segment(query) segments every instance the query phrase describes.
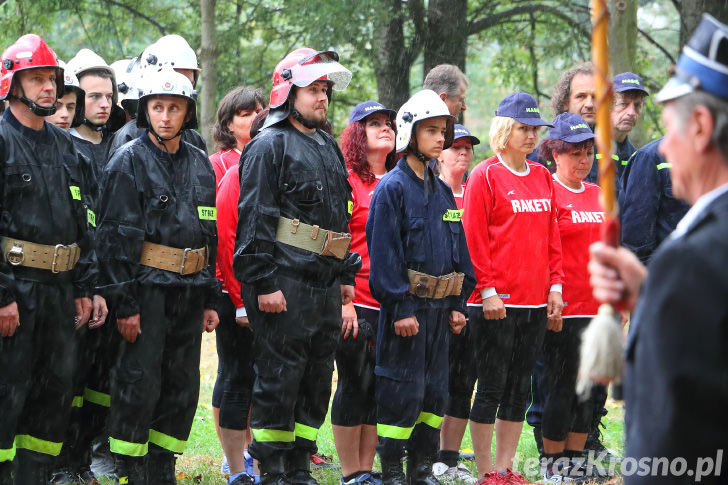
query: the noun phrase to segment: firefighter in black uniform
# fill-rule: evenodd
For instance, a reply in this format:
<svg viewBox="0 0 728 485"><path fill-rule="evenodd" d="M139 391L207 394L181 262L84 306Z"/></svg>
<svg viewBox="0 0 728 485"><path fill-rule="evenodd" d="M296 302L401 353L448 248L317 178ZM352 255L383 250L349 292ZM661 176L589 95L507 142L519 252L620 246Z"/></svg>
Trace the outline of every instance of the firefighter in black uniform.
<svg viewBox="0 0 728 485"><path fill-rule="evenodd" d="M220 294L214 270L216 245L215 177L206 155L200 150L180 140L183 130L197 126L192 86L186 77L166 68L145 78L139 103L137 122L147 133L117 151L105 168L97 231L102 287L116 313L118 329L123 337L111 375L110 446L115 458L120 484L175 484L175 454L183 453L198 403L201 330L212 331L218 322L216 304Z"/></svg>
<svg viewBox="0 0 728 485"><path fill-rule="evenodd" d="M246 147L241 158L241 184L234 270L236 275L243 283L243 295L254 336L254 364L257 375L253 391L250 425L254 437L248 452L260 462L262 483L317 484L310 472L310 455L316 451L316 436L328 410L334 357L341 326L341 305L353 299L355 274L361 265L361 258L348 250L351 236L347 233L351 195L343 156L334 139L323 131L332 89L343 90L351 79L351 73L338 63L338 54L303 48L292 52L277 65L274 71L269 114L264 128Z"/></svg>
<svg viewBox="0 0 728 485"><path fill-rule="evenodd" d="M50 466L61 449L73 398L72 387L73 360L67 357L76 353L74 330L87 322L92 308L91 295L94 287L93 254L87 227L87 212L81 162L69 135L42 118L54 114L56 98L63 93L63 69L58 66L56 55L39 36L30 33L21 37L2 54L0 100L10 101L0 123L0 242L3 251L0 260L0 485L48 483Z"/></svg>

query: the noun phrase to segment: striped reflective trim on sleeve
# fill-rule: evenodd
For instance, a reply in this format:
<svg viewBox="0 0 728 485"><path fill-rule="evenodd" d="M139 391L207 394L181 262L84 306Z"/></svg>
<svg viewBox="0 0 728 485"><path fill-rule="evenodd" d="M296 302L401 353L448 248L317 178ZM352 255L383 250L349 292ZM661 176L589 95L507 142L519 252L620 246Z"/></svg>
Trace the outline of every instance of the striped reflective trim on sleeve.
<svg viewBox="0 0 728 485"><path fill-rule="evenodd" d="M187 441L178 439L174 437L152 429L149 433L149 442L153 443L163 448L176 453L183 453L186 447Z"/></svg>
<svg viewBox="0 0 728 485"><path fill-rule="evenodd" d="M15 447L19 449L24 449L52 456L59 456L63 442L52 442L28 435L16 435L15 440Z"/></svg>
<svg viewBox="0 0 728 485"><path fill-rule="evenodd" d="M71 406L75 408L79 408L83 407L84 400L84 396L74 396L72 402Z"/></svg>
<svg viewBox="0 0 728 485"><path fill-rule="evenodd" d="M148 442L144 443L133 443L109 437L110 451L117 454L128 456L142 457L148 454Z"/></svg>
<svg viewBox="0 0 728 485"><path fill-rule="evenodd" d="M8 449L0 449L0 462L8 462L13 460L16 454L16 447L14 442L12 448Z"/></svg>
<svg viewBox="0 0 728 485"><path fill-rule="evenodd" d="M83 397L87 401L97 405L109 408L110 406L110 395L108 394L97 391L87 388L85 388Z"/></svg>
<svg viewBox="0 0 728 485"><path fill-rule="evenodd" d="M669 162L665 162L657 165L656 167L658 171L664 169L668 168L667 169L671 168L671 163Z"/></svg>
<svg viewBox="0 0 728 485"><path fill-rule="evenodd" d="M417 423L423 423L433 428L438 429L442 423L444 417L433 414L434 413L421 412L416 422Z"/></svg>
<svg viewBox="0 0 728 485"><path fill-rule="evenodd" d="M295 425L295 437L300 437L315 442L317 437L318 429L296 422Z"/></svg>
<svg viewBox="0 0 728 485"><path fill-rule="evenodd" d="M292 431L268 429L250 429L255 440L261 442L295 442L295 433Z"/></svg>
<svg viewBox="0 0 728 485"><path fill-rule="evenodd" d="M404 440L408 439L410 436L414 427L400 427L391 425L387 425L379 423L377 425L377 434L382 437L386 438Z"/></svg>

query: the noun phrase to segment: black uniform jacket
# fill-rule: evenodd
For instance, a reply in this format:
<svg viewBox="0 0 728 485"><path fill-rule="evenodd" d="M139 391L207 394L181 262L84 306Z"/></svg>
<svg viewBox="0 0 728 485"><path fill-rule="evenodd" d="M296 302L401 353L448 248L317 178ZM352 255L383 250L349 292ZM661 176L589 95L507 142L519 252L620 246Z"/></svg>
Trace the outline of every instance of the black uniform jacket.
<svg viewBox="0 0 728 485"><path fill-rule="evenodd" d="M343 260L318 254L288 245L276 242L276 232L279 218L284 217L337 232L348 233L349 207L351 188L347 179L348 175L342 153L333 138L321 130L316 131L326 142L322 146L311 137L296 129L285 120L262 131L248 143L241 157L239 215L233 264L236 277L245 284L254 285L259 294L270 294L280 289L276 278L279 273L302 279L309 284L326 286L335 283L354 285L354 277L361 265L361 257L356 253L348 252Z"/></svg>
<svg viewBox="0 0 728 485"><path fill-rule="evenodd" d="M130 141L134 140L146 133L146 129L137 127L137 119L132 119L121 128L113 134L109 140L108 153L109 158L122 146ZM196 130L185 130L182 135L181 139L207 153L207 147L204 139Z"/></svg>
<svg viewBox="0 0 728 485"><path fill-rule="evenodd" d="M98 217L97 242L103 292L113 303L119 317L124 318L139 312L139 285L186 286L200 287L206 289L200 296L207 308L215 308L219 287L214 271L217 240L215 213L215 176L209 161L203 152L183 141L178 152L172 155L159 150L145 134L117 151L106 166ZM144 241L181 249L207 247L209 256L208 266L197 274L184 275L140 264Z"/></svg>
<svg viewBox="0 0 728 485"><path fill-rule="evenodd" d="M14 279L21 279L51 284L74 283L74 297L91 296L95 283L93 266L95 262L91 240L87 228L88 218L83 171L82 166L87 163L76 151L69 134L46 121L42 130L33 130L21 124L8 108L0 121L0 236L14 238L39 244L50 245L77 243L81 248L82 259L72 271L54 274L49 270L18 266L13 266L6 262L4 253L0 258L0 307L16 301Z"/></svg>
<svg viewBox="0 0 728 485"><path fill-rule="evenodd" d="M694 469L698 457L715 459L721 449L721 456L728 447L728 420L724 419L728 405L728 193L724 193L708 205L683 236L666 239L654 254L648 267L649 272L631 323L633 327L628 340L625 388L626 455L639 460L644 457L685 458L689 469ZM649 479L634 476L625 478L625 482L682 483L694 482L695 478L686 475L672 479L660 476ZM727 483L728 462L723 455L722 483ZM716 483L716 476L702 478L703 482Z"/></svg>

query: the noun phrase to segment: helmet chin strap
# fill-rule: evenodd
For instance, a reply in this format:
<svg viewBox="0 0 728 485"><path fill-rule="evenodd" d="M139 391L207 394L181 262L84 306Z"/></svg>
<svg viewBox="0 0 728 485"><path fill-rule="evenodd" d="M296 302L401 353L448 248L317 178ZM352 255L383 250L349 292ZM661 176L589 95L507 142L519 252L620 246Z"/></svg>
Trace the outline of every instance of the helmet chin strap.
<svg viewBox="0 0 728 485"><path fill-rule="evenodd" d="M303 125L306 129L314 129L321 128L321 123L313 122L303 117L303 115L293 106L290 113L291 117Z"/></svg>
<svg viewBox="0 0 728 485"><path fill-rule="evenodd" d="M46 117L55 114L57 110L55 101L51 107L46 107L39 105L25 96L24 89L23 91L22 85L18 85L22 94L20 97L13 95L7 96L18 100L24 104L29 108L31 112L38 116L42 117Z"/></svg>
<svg viewBox="0 0 728 485"><path fill-rule="evenodd" d="M96 132L101 132L103 129L105 125L99 125L91 122L91 121L84 117L82 124L88 127L92 130Z"/></svg>

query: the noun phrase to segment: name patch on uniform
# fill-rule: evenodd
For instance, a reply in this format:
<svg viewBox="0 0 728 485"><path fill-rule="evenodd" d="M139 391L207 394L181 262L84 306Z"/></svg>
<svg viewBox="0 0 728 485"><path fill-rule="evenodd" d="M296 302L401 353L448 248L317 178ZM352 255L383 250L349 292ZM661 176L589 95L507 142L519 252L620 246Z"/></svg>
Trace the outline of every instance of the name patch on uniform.
<svg viewBox="0 0 728 485"><path fill-rule="evenodd" d="M216 221L216 214L217 210L216 207L212 207L198 206L198 215L201 220L209 220Z"/></svg>
<svg viewBox="0 0 728 485"><path fill-rule="evenodd" d="M92 210L88 209L87 210L87 220L88 222L91 226L96 227L96 223L95 214Z"/></svg>
<svg viewBox="0 0 728 485"><path fill-rule="evenodd" d="M448 209L443 216L443 221L450 222L460 222L463 214L463 209Z"/></svg>
<svg viewBox="0 0 728 485"><path fill-rule="evenodd" d="M353 211L353 205L354 205L353 201L348 201L348 214L351 215Z"/></svg>
<svg viewBox="0 0 728 485"><path fill-rule="evenodd" d="M510 201L511 202L514 213L525 212L551 212L551 199L531 199L519 200L515 199Z"/></svg>
<svg viewBox="0 0 728 485"><path fill-rule="evenodd" d="M600 223L604 222L604 212L578 211L572 211L572 223Z"/></svg>
<svg viewBox="0 0 728 485"><path fill-rule="evenodd" d="M76 200L81 200L81 195L80 188L77 186L69 186L70 191L73 199Z"/></svg>

